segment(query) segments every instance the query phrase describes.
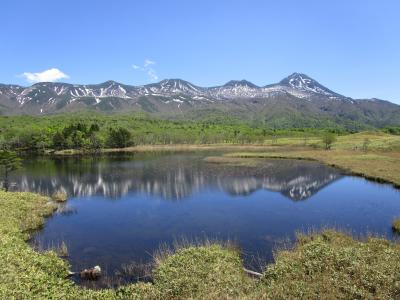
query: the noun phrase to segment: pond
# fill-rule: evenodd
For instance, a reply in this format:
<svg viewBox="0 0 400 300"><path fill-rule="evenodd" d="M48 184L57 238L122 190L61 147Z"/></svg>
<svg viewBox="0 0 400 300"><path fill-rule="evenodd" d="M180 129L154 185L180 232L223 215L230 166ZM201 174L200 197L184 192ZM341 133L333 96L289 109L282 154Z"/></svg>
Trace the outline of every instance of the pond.
<svg viewBox="0 0 400 300"><path fill-rule="evenodd" d="M370 182L362 178L347 176L337 169L322 165L316 162L292 160L261 160L257 166L237 166L207 163L203 159L211 153L142 153L95 157L43 158L33 158L25 160L23 169L14 176L15 189L35 192L50 195L57 190L64 189L69 197L67 203L48 219L43 229L34 234L32 243L46 248L63 242L67 244L72 271L99 265L110 276L130 262L145 263L151 261L153 253L164 243L169 244L184 238L189 240L204 239L231 240L240 247L246 265L257 270L261 261L271 263L273 250L284 242L293 240L296 232L325 227L335 227L362 236L370 233L382 235L392 239L391 223L394 217L400 215L400 192L390 186Z"/></svg>

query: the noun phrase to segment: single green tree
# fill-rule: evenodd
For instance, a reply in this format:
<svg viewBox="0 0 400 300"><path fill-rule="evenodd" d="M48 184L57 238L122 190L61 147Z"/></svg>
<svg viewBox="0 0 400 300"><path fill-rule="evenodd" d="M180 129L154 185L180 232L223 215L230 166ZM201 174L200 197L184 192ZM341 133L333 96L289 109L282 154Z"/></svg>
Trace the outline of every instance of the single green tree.
<svg viewBox="0 0 400 300"><path fill-rule="evenodd" d="M327 132L323 135L322 140L323 144L325 145L325 149L328 150L330 150L332 146L332 145L336 140L336 135L330 132Z"/></svg>
<svg viewBox="0 0 400 300"><path fill-rule="evenodd" d="M9 187L9 175L14 171L20 168L21 166L21 160L14 151L0 151L0 168L2 172L4 181L3 186L6 191L8 191Z"/></svg>

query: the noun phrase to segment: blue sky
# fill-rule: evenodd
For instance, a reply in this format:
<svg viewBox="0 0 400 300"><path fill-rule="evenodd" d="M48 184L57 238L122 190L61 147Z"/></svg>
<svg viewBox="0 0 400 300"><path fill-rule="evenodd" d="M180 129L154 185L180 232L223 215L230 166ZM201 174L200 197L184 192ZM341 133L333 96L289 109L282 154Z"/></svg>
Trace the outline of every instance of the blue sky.
<svg viewBox="0 0 400 300"><path fill-rule="evenodd" d="M355 98L376 97L400 103L400 0L315 1L311 0L263 1L250 0L154 1L106 1L2 0L1 5L0 82L27 85L34 81L46 79L75 83L99 83L110 79L129 84L139 85L169 78L181 78L201 86L221 85L232 79L246 79L260 85L274 83L294 72L305 73L335 91Z"/></svg>

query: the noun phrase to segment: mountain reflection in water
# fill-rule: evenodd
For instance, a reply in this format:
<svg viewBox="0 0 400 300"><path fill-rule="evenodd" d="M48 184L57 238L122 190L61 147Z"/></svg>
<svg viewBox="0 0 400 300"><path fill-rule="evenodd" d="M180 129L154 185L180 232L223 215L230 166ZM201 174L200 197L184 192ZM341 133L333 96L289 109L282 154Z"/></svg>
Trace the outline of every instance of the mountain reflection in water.
<svg viewBox="0 0 400 300"><path fill-rule="evenodd" d="M257 190L264 189L281 193L288 198L295 201L307 199L332 182L342 177L340 172L333 168L325 166L315 162L290 160L260 160L259 166L251 167L219 165L203 162L204 154L156 154L144 154L75 158L71 157L50 159L46 158L28 159L24 164L24 169L14 176L14 190L32 191L47 195L51 195L55 191L61 189L66 191L69 197L102 196L115 199L120 198L129 193L144 193L172 201L183 200L204 188L209 187L216 188L234 196L238 195L242 196L249 195Z"/></svg>

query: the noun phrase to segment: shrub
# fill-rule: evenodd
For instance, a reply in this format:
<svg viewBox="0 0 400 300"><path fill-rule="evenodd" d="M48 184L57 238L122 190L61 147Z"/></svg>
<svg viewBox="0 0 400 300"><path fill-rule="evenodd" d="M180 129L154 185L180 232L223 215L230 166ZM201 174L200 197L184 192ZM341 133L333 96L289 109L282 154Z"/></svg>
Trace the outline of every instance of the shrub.
<svg viewBox="0 0 400 300"><path fill-rule="evenodd" d="M328 132L324 134L322 138L322 141L325 146L326 151L327 150L331 149L332 144L336 141L336 135L330 132Z"/></svg>
<svg viewBox="0 0 400 300"><path fill-rule="evenodd" d="M132 136L129 130L128 130L124 128L120 127L115 129L111 128L109 132L108 142L108 146L115 148L124 148L132 145Z"/></svg>

